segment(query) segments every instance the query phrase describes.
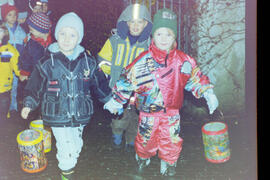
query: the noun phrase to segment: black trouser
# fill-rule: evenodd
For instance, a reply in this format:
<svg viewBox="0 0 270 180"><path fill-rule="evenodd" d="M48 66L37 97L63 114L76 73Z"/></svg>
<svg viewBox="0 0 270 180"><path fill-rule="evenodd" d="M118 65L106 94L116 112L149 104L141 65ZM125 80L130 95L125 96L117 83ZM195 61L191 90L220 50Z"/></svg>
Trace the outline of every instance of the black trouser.
<svg viewBox="0 0 270 180"><path fill-rule="evenodd" d="M9 92L0 93L0 120L4 120L7 119L7 113L8 115L9 108L11 101L11 91L7 91Z"/></svg>

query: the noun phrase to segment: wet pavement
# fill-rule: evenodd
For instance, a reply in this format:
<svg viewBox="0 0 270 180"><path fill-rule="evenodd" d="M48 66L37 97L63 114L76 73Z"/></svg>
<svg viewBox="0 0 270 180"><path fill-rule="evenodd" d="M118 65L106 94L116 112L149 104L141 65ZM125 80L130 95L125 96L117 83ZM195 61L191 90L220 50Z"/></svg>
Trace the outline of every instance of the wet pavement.
<svg viewBox="0 0 270 180"><path fill-rule="evenodd" d="M225 116L224 120L227 124L230 141L230 149L231 153L230 160L224 163L217 164L211 163L205 160L201 128L207 120L199 120L193 119L189 116L182 116L181 123L181 130L180 135L184 140L182 153L178 162L174 179L181 180L252 180L256 179L255 171L256 167L256 163L253 156L256 148L249 138L249 128L244 117L236 116ZM159 160L157 156L151 158L151 162L147 170L143 176L138 176L134 171L136 164L134 153L127 153L122 150L118 151L111 148L110 143L111 133L109 116L108 112L102 110L101 106L97 105L95 114L89 125L86 126L83 134L84 144L76 169L78 175L80 180L133 180L170 179L165 177L161 177L159 173ZM45 170L38 173L30 174L23 171L20 166L20 156L16 138L17 134L23 130L28 128L30 121L24 120L18 116L5 122L1 122L0 137L0 180L59 180L59 175L58 166L57 166L55 141L52 137L52 150L45 155L48 160L48 164Z"/></svg>

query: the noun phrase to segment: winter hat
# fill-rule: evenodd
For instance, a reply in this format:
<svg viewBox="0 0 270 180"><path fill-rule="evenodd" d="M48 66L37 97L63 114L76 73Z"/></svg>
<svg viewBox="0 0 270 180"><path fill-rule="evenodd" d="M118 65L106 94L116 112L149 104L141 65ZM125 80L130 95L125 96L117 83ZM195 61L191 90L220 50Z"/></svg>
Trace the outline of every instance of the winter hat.
<svg viewBox="0 0 270 180"><path fill-rule="evenodd" d="M8 4L3 4L5 5L1 6L1 16L4 21L7 15L10 11L15 10L18 17L18 11L16 7Z"/></svg>
<svg viewBox="0 0 270 180"><path fill-rule="evenodd" d="M44 3L48 3L48 0L40 0L40 2Z"/></svg>
<svg viewBox="0 0 270 180"><path fill-rule="evenodd" d="M27 24L36 30L42 33L47 33L49 32L51 27L52 27L52 24L49 18L46 14L39 12L37 13L32 13L32 14L27 20Z"/></svg>
<svg viewBox="0 0 270 180"><path fill-rule="evenodd" d="M158 10L156 14L154 16L152 32L152 36L153 36L155 32L158 28L165 27L171 29L174 33L176 37L177 35L177 18L176 14L172 11L166 8L165 8Z"/></svg>
<svg viewBox="0 0 270 180"><path fill-rule="evenodd" d="M84 27L82 19L75 13L74 12L70 12L63 15L58 21L56 25L55 32L55 36L56 40L58 40L58 36L57 35L60 30L64 27L70 27L74 29L78 32L79 36L78 43L79 45L81 41L82 41L84 33Z"/></svg>

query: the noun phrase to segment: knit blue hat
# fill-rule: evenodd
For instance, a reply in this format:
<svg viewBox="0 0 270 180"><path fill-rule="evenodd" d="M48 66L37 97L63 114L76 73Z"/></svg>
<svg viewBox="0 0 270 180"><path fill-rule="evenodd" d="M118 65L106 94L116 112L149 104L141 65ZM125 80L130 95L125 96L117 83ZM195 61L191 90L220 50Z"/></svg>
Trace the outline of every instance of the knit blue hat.
<svg viewBox="0 0 270 180"><path fill-rule="evenodd" d="M51 27L52 27L52 24L49 18L46 14L39 12L37 13L32 13L32 14L27 20L27 24L38 31L42 33L47 33L49 32Z"/></svg>
<svg viewBox="0 0 270 180"><path fill-rule="evenodd" d="M75 13L74 12L70 12L63 15L58 21L56 25L55 32L55 37L57 41L58 39L58 32L64 27L70 27L74 29L78 32L79 36L78 45L82 41L84 33L84 27L83 22L79 16Z"/></svg>

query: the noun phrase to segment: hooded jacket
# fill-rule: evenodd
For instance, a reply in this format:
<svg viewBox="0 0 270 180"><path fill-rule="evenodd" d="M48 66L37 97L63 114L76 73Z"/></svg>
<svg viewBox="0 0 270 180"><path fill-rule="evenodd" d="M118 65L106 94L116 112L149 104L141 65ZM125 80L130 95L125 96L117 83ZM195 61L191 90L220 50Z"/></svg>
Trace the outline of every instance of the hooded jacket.
<svg viewBox="0 0 270 180"><path fill-rule="evenodd" d="M33 111L41 103L41 111L44 124L54 127L74 127L87 124L89 121L93 112L93 105L92 100L94 96L103 103L110 99L111 91L105 82L106 78L102 71L98 71L96 60L88 55L83 47L77 44L73 50L73 53L67 56L62 53L57 43L54 43L49 46L48 50L35 67L25 88L26 92L25 91L26 96L23 103L25 107L30 107ZM79 35L79 43L83 36L83 24L80 18L74 13L67 13L61 17L56 26L57 30L55 34L56 38L59 31L64 27L71 27L78 31ZM70 24L67 22L72 15L74 23Z"/></svg>
<svg viewBox="0 0 270 180"><path fill-rule="evenodd" d="M33 110L40 104L41 104L42 117L44 121L44 124L55 127L59 127L68 126L73 127L87 124L89 121L93 112L93 107L92 98L95 97L100 101L104 103L110 98L111 89L103 82L107 80L102 71L98 71L95 59L88 56L82 47L78 48L76 54L79 54L72 61L59 51L57 51L57 45L53 44L49 48L49 50L36 66L29 79L25 89L26 98L24 100L24 106L29 107Z"/></svg>
<svg viewBox="0 0 270 180"><path fill-rule="evenodd" d="M150 106L155 105L165 108L174 109L181 109L183 101L184 89L192 92L196 98L200 98L206 90L213 87L210 83L208 77L202 74L197 65L195 60L181 51L176 49L176 47L168 53L157 48L153 42L152 42L149 50L143 53L132 62L125 70L126 72L122 74L119 81L118 81L113 89L114 99L120 103L125 104L133 91L136 93L138 109L147 112Z"/></svg>
<svg viewBox="0 0 270 180"><path fill-rule="evenodd" d="M128 37L129 30L127 22L133 19L133 10L135 5L129 5L121 14L117 21L117 30L105 43L98 55L99 62L104 61L104 60L111 63L111 66L109 67L106 65L101 66L102 70L111 77L110 82L111 89L115 84L118 79L119 79L122 69L128 65L141 53L147 49L150 43L150 36L152 28L152 24L151 17L146 6L142 5L139 6L138 18L146 20L148 23L138 38L136 43L131 46L130 41Z"/></svg>

